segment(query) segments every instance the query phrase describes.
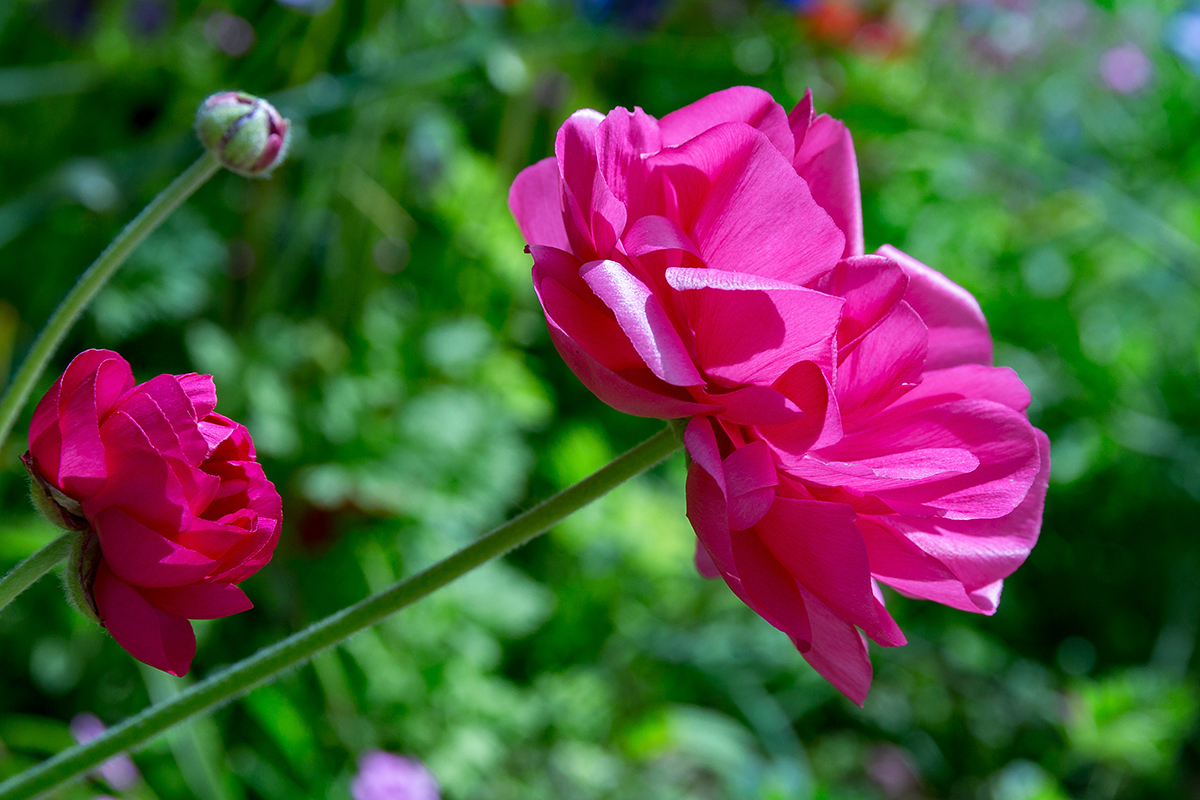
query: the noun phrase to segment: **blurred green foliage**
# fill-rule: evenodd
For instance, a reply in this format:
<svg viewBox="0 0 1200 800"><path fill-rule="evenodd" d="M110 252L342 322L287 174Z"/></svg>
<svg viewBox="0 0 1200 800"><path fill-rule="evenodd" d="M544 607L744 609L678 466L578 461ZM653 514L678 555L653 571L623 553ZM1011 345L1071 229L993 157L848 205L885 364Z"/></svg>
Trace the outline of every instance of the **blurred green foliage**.
<svg viewBox="0 0 1200 800"><path fill-rule="evenodd" d="M286 503L285 536L273 563L247 583L255 610L198 627L198 677L438 559L511 513L582 477L660 424L614 414L585 391L555 355L530 288L523 243L505 208L506 187L519 168L551 153L554 129L576 107L640 106L659 115L729 84L759 84L789 106L811 85L819 108L847 120L859 146L869 247L890 241L950 275L979 296L998 340L998 361L1015 367L1034 390L1033 417L1053 438L1054 472L1043 539L990 619L888 595L911 644L874 653L876 684L860 711L813 674L782 636L692 569L679 459L625 486L541 539L264 688L153 743L135 757L146 779L124 798L346 798L357 754L379 746L425 760L451 798L733 798L1033 800L1200 797L1199 685L1193 654L1200 613L1200 404L1197 399L1200 251L1200 82L1162 41L1178 10L1161 0L1063 0L786 7L762 0L570 3L524 0L511 8L437 0L335 0L326 7L250 0L0 0L0 384L83 266L199 150L188 132L193 109L207 93L233 87L269 95L295 125L293 156L270 182L220 175L143 246L75 329L55 368L87 346L119 348L141 377L194 370L215 374L223 412L246 422ZM65 603L47 578L0 616L0 775L8 775L70 744L67 721L86 710L112 723L189 683L144 670ZM14 563L52 535L26 502L19 435L3 445L0 471L0 569ZM1125 95L1108 88L1098 66L1108 48L1133 43L1150 58L1145 85ZM84 799L107 789L96 777L59 795ZM838 34L825 22L850 8L856 29Z"/></svg>

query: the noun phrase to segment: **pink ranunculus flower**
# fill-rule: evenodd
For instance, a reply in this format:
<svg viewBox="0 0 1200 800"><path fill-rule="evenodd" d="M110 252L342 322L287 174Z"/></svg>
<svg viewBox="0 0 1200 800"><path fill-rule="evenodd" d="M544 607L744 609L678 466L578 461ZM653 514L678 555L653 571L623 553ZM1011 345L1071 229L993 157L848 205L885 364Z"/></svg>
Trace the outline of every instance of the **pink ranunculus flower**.
<svg viewBox="0 0 1200 800"><path fill-rule="evenodd" d="M188 672L197 645L189 619L216 619L252 608L251 602L237 586L269 561L280 535L281 498L256 461L251 437L243 426L214 412L217 398L211 375L162 375L137 385L127 362L112 350L87 350L76 357L39 403L32 418L26 462L40 506L58 511L58 522L85 531L74 563L84 602L119 644L140 661L178 676Z"/></svg>
<svg viewBox="0 0 1200 800"><path fill-rule="evenodd" d="M839 439L797 455L786 443L788 429L749 429L706 418L693 418L684 436L690 455L687 511L699 538L697 565L709 577L721 576L743 601L790 637L813 667L855 702L863 703L873 675L863 634L884 646L903 645L905 638L884 606L876 582L890 585L903 595L933 600L961 610L987 614L996 612L1003 581L1024 561L1038 538L1050 467L1048 438L1026 420L1029 391L1011 369L991 367L991 339L981 310L971 295L937 272L890 247L881 251L901 266L888 282L831 281L831 290L844 296L848 309L869 305L885 309L865 334L851 315L843 319L833 400L842 430Z"/></svg>
<svg viewBox="0 0 1200 800"><path fill-rule="evenodd" d="M641 110L577 111L563 124L556 139L556 154L524 170L513 183L508 201L534 259L533 278L556 348L583 383L610 406L635 415L668 418L714 415L735 425L800 425L805 445L828 439L826 412L836 353L835 335L845 302L817 284L838 265L872 274L888 267L886 257L864 256L857 170L850 136L842 124L824 115L814 118L809 96L789 115L763 90L738 86L704 98L657 121Z"/></svg>

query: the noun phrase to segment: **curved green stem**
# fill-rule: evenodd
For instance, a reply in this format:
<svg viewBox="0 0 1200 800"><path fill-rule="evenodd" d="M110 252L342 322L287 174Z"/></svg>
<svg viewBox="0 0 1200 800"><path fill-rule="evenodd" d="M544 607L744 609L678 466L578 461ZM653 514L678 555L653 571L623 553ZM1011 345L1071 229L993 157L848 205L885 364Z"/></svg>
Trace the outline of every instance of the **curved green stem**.
<svg viewBox="0 0 1200 800"><path fill-rule="evenodd" d="M680 441L669 427L619 457L595 473L522 514L449 557L423 571L330 616L192 686L166 702L154 705L84 745L70 748L0 784L0 800L27 800L92 768L116 754L143 743L177 723L242 694L405 607L477 567L533 539L585 505L667 457L680 447Z"/></svg>
<svg viewBox="0 0 1200 800"><path fill-rule="evenodd" d="M214 156L206 152L147 205L117 236L81 276L74 287L52 315L29 351L22 365L0 399L0 446L6 441L20 412L54 352L82 312L134 249L168 217L174 210L220 169L220 164Z"/></svg>
<svg viewBox="0 0 1200 800"><path fill-rule="evenodd" d="M4 609L10 602L69 555L73 542L80 534L75 531L68 531L44 546L14 567L0 579L0 610Z"/></svg>

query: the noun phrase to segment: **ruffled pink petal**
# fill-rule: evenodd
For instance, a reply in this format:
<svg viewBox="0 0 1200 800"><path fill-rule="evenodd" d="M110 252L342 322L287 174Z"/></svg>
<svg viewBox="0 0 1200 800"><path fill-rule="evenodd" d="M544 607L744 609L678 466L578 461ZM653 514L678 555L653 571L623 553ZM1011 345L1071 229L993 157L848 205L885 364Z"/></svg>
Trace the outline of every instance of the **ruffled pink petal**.
<svg viewBox="0 0 1200 800"><path fill-rule="evenodd" d="M510 188L508 199L509 208L527 242L532 245L547 245L563 250L571 249L563 221L560 176L556 159L550 156L521 171Z"/></svg>
<svg viewBox="0 0 1200 800"><path fill-rule="evenodd" d="M686 486L687 498L687 516L701 544L709 556L709 560L733 592L745 603L753 608L753 603L749 598L736 571L728 522L728 513L723 493L710 473L694 462L689 466Z"/></svg>
<svg viewBox="0 0 1200 800"><path fill-rule="evenodd" d="M579 273L589 287L604 303L613 314L617 322L647 367L660 379L675 386L695 386L705 384L704 380L697 371L688 350L659 300L641 280L620 263L613 261L598 261L584 264Z"/></svg>
<svg viewBox="0 0 1200 800"><path fill-rule="evenodd" d="M174 458L192 466L198 466L208 454L209 447L190 414L182 419L169 416L178 413L178 408L163 409L152 393L143 391L139 389L126 394L119 404L120 410L132 418L155 450L164 457ZM170 378L174 376L159 376Z"/></svg>
<svg viewBox="0 0 1200 800"><path fill-rule="evenodd" d="M850 132L842 122L823 114L813 120L796 152L793 164L796 171L810 186L813 198L832 218L845 237L843 256L847 257L863 255L864 251L862 215L857 162Z"/></svg>
<svg viewBox="0 0 1200 800"><path fill-rule="evenodd" d="M812 449L823 447L841 439L843 434L840 414L832 397L828 377L815 362L802 362L792 367L772 386L805 413L802 419L785 424L759 423L756 431L781 457L781 463L789 463L802 457Z"/></svg>
<svg viewBox="0 0 1200 800"><path fill-rule="evenodd" d="M800 641L796 643L806 661L820 674L847 697L860 706L864 703L872 681L872 668L869 658L866 639L855 627L840 617L804 586L799 586L800 592L803 599L811 630L811 646L805 649Z"/></svg>
<svg viewBox="0 0 1200 800"><path fill-rule="evenodd" d="M279 539L280 532L279 525L273 521L259 519L258 529L251 531L222 559L220 571L214 572L211 579L231 583L240 583L256 573L271 560Z"/></svg>
<svg viewBox="0 0 1200 800"><path fill-rule="evenodd" d="M662 391L644 385L658 380L648 369L644 371L645 380L639 383L606 367L562 331L553 321L548 319L550 337L556 349L572 371L588 389L604 403L621 412L637 416L665 419L673 419L718 412L722 407L692 402L666 393L670 386L662 382Z"/></svg>
<svg viewBox="0 0 1200 800"><path fill-rule="evenodd" d="M905 537L888 527L886 518L878 521L860 518L859 525L868 549L872 574L876 579L896 589L906 596L930 600L961 610L978 613L994 613L994 606L981 606L973 600L959 579L946 566Z"/></svg>
<svg viewBox="0 0 1200 800"><path fill-rule="evenodd" d="M154 606L168 614L187 619L217 619L246 611L254 607L251 601L239 588L230 583L206 581L181 586L159 589L139 588L139 593Z"/></svg>
<svg viewBox="0 0 1200 800"><path fill-rule="evenodd" d="M836 332L841 317L843 301L839 298L798 287L764 290L727 289L723 288L690 288L683 297L696 339L697 359L707 376L728 385L770 385L797 363L808 360L832 368ZM668 270L668 281L683 274L691 278L714 270L676 270Z"/></svg>
<svg viewBox="0 0 1200 800"><path fill-rule="evenodd" d="M739 447L724 460L722 466L725 476L725 485L730 529L737 531L747 529L756 524L767 512L774 498L778 478L770 448L763 442L755 441Z"/></svg>
<svg viewBox="0 0 1200 800"><path fill-rule="evenodd" d="M61 379L61 375L37 404L31 422L28 441L30 454L36 461L38 470L44 479L54 485L58 485L58 470L62 447L62 443L58 421L58 402Z"/></svg>
<svg viewBox="0 0 1200 800"><path fill-rule="evenodd" d="M667 149L647 159L649 166L663 174L678 201L673 217L690 234L708 267L734 272L747 272L803 285L832 268L842 254L844 237L831 218L814 201L808 186L764 136L743 124L729 123L716 126L674 149ZM762 203L763 197L771 197L771 203Z"/></svg>
<svg viewBox="0 0 1200 800"><path fill-rule="evenodd" d="M547 318L594 358L611 370L617 371L646 368L646 364L622 329L611 311L604 305L579 274L581 263L571 255L552 247L531 247L535 260L533 272L535 289Z"/></svg>
<svg viewBox="0 0 1200 800"><path fill-rule="evenodd" d="M1017 411L1025 411L1031 401L1030 392L1014 370L1006 367L989 367L978 364L965 364L954 367L923 372L920 384L906 393L894 404L893 408L914 409L918 407L936 405L958 399L982 399L1000 403Z"/></svg>
<svg viewBox="0 0 1200 800"><path fill-rule="evenodd" d="M198 552L179 545L133 518L118 508L107 508L91 519L99 538L104 559L112 571L125 582L141 587L157 588L179 586L195 582L208 575L219 563Z"/></svg>
<svg viewBox="0 0 1200 800"><path fill-rule="evenodd" d="M199 424L202 434L210 445L209 459L229 461L253 460L257 457L252 439L244 426L220 414L210 413Z"/></svg>
<svg viewBox="0 0 1200 800"><path fill-rule="evenodd" d="M908 277L896 263L882 256L869 255L844 259L833 269L810 284L812 289L845 299L845 305L837 338L839 359L844 360L863 337L881 323L901 300L907 288Z"/></svg>
<svg viewBox="0 0 1200 800"><path fill-rule="evenodd" d="M73 360L61 378L58 400L58 425L61 438L61 453L58 464L57 484L69 496L82 500L93 495L103 488L108 472L105 456L105 449L100 437L100 424L120 396L133 385L133 379L127 362L114 352L102 350L87 350Z"/></svg>
<svg viewBox="0 0 1200 800"><path fill-rule="evenodd" d="M642 155L659 151L663 147L657 121L638 107L632 111L619 107L612 110L599 125L595 134L598 166L606 187L620 203L636 213L639 209L639 200L646 190L647 172Z"/></svg>
<svg viewBox="0 0 1200 800"><path fill-rule="evenodd" d="M107 455L107 466L110 478L99 493L82 501L84 513L90 520L102 509L115 506L123 507L145 522L163 530L177 531L184 526L186 517L190 517L190 500L175 472L164 457L155 450L142 430L130 416L120 410L109 415L101 429Z"/></svg>
<svg viewBox="0 0 1200 800"><path fill-rule="evenodd" d="M826 487L845 487L857 494L882 492L945 479L973 472L979 465L979 459L968 450L961 448L922 448L880 457L863 459L853 462L826 462L814 453L803 458L784 461L782 465L794 477Z"/></svg>
<svg viewBox="0 0 1200 800"><path fill-rule="evenodd" d="M861 534L855 526L856 514L849 506L814 501L777 497L768 512L755 528L764 544L803 587L814 594L846 620L862 628L872 639L887 646L898 646L905 643L904 636L886 611L877 602L872 592L868 553Z"/></svg>
<svg viewBox="0 0 1200 800"><path fill-rule="evenodd" d="M785 110L766 92L755 87L739 86L716 92L666 115L658 123L663 147L679 146L719 124L732 122L743 123L761 132L780 154L790 161L796 148Z"/></svg>
<svg viewBox="0 0 1200 800"><path fill-rule="evenodd" d="M217 401L215 384L211 375L204 375L193 373L174 376L190 400L192 407L192 415L195 420L202 420L214 411Z"/></svg>
<svg viewBox="0 0 1200 800"><path fill-rule="evenodd" d="M117 642L137 660L173 675L182 676L188 672L196 649L195 635L188 620L162 611L145 599L136 589L115 576L102 561L98 568L93 589L98 611L105 627Z"/></svg>
<svg viewBox="0 0 1200 800"><path fill-rule="evenodd" d="M797 152L802 146L807 133L812 124L814 116L814 108L811 89L806 89L803 97L788 115L788 123L793 135Z"/></svg>
<svg viewBox="0 0 1200 800"><path fill-rule="evenodd" d="M198 514L207 519L216 520L246 507L261 517L278 521L282 520L282 504L280 496L273 483L267 478L261 465L253 461L244 461L216 463L210 461L205 464L205 468L220 480L220 488L209 504Z"/></svg>
<svg viewBox="0 0 1200 800"><path fill-rule="evenodd" d="M782 425L800 423L806 413L795 402L775 389L759 386L747 386L728 392L709 392L702 388L693 389L693 395L697 400L722 408L718 413L722 420L736 425Z"/></svg>
<svg viewBox="0 0 1200 800"><path fill-rule="evenodd" d="M571 251L582 256L587 255L586 260L608 257L626 225L626 209L609 190L599 168L596 137L599 127L604 118L597 112L585 109L572 114L559 130L556 142L556 154L559 171L563 178L564 198L567 214L564 220Z"/></svg>
<svg viewBox="0 0 1200 800"><path fill-rule="evenodd" d="M805 606L796 581L764 545L755 530L737 530L731 534L732 552L739 578L751 602L751 608L773 626L787 634L795 641L806 644L811 641L812 632Z"/></svg>
<svg viewBox="0 0 1200 800"><path fill-rule="evenodd" d="M839 368L836 387L838 404L845 428L849 431L860 421L871 417L872 413L886 406L919 383L925 365L927 330L921 319L907 303L900 302L880 324L864 337Z"/></svg>
<svg viewBox="0 0 1200 800"><path fill-rule="evenodd" d="M660 215L649 214L637 218L630 226L623 239L626 252L630 257L640 257L654 252L667 251L677 251L684 252L699 258L699 252L690 238L673 220Z"/></svg>
<svg viewBox="0 0 1200 800"><path fill-rule="evenodd" d="M131 411L131 404L139 398L147 398L157 406L162 417L171 429L181 458L195 467L208 455L208 444L198 430L198 419L195 415L195 407L191 398L174 375L159 375L139 386L123 398L117 407L129 414L140 424L140 417ZM152 443L158 447L158 441L151 437ZM161 452L170 453L167 449L159 448Z"/></svg>
<svg viewBox="0 0 1200 800"><path fill-rule="evenodd" d="M821 458L832 461L856 462L870 458L883 458L926 448L966 449L979 460L979 467L970 473L908 487L876 492L876 496L900 510L893 502L922 505L939 510L949 519L992 519L1010 514L1025 497L1039 470L1038 438L1024 415L998 403L982 400L960 400L906 414L902 408L894 414L890 411L878 415L871 425L856 428L835 445L821 451Z"/></svg>
<svg viewBox="0 0 1200 800"><path fill-rule="evenodd" d="M1043 432L1035 429L1039 458L1039 468L1026 496L1010 514L996 519L952 520L939 518L919 519L908 517L890 517L887 524L950 569L986 614L994 610L994 599L998 600L999 582L1013 573L1025 560L1037 541L1041 526L1045 498L1050 472L1049 440Z"/></svg>
<svg viewBox="0 0 1200 800"><path fill-rule="evenodd" d="M969 292L942 274L890 245L884 245L877 252L896 261L910 277L905 299L918 313L929 330L929 351L926 369L935 370L967 363L990 365L992 361L992 342L986 320L978 303Z"/></svg>

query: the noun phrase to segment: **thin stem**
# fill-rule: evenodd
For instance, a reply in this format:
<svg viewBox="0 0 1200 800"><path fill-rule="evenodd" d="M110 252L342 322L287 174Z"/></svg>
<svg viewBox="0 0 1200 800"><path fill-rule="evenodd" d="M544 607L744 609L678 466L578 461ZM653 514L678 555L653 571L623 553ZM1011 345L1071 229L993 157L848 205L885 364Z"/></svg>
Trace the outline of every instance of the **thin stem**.
<svg viewBox="0 0 1200 800"><path fill-rule="evenodd" d="M624 454L589 477L546 500L435 565L326 618L192 686L166 702L156 704L83 745L70 748L0 784L0 800L27 800L92 768L116 754L147 741L177 723L242 694L418 600L473 569L533 539L585 505L667 457L681 446L673 431L669 427Z"/></svg>
<svg viewBox="0 0 1200 800"><path fill-rule="evenodd" d="M14 567L0 579L0 611L4 608L27 588L48 572L69 555L73 542L80 534L75 531L69 531L50 542Z"/></svg>
<svg viewBox="0 0 1200 800"><path fill-rule="evenodd" d="M20 412L54 352L82 312L134 249L168 217L174 210L219 170L220 164L214 156L206 152L147 205L117 236L81 276L74 287L52 315L29 351L22 365L0 400L0 446L6 441Z"/></svg>

